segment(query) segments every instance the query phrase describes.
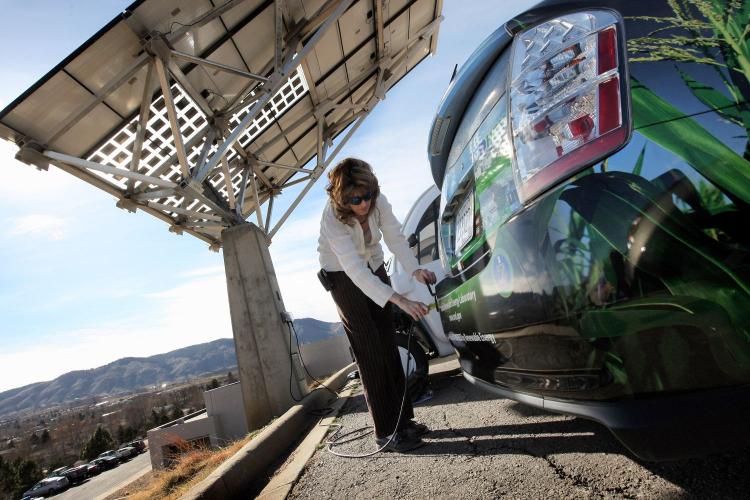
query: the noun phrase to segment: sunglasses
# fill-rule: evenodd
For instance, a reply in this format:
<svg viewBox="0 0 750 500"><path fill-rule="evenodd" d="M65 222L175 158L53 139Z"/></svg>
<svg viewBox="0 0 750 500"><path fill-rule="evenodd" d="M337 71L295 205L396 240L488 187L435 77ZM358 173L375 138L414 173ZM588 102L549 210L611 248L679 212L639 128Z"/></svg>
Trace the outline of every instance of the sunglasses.
<svg viewBox="0 0 750 500"><path fill-rule="evenodd" d="M367 192L361 196L354 196L349 199L349 203L356 206L361 204L364 201L369 201L371 200L373 195L372 192L367 191L369 192Z"/></svg>

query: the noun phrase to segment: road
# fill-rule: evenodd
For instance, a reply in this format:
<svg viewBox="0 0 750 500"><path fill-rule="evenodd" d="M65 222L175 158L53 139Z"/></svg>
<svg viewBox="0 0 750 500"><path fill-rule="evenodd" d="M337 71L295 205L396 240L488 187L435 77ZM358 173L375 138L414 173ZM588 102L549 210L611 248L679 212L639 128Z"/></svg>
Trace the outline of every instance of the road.
<svg viewBox="0 0 750 500"><path fill-rule="evenodd" d="M548 413L505 399L498 399L469 384L458 374L433 382L435 393L433 400L415 408L416 419L425 423L433 430L425 438L427 445L408 454L381 454L367 459L349 459L336 457L322 448L311 458L288 498L300 499L339 498L444 498L481 499L502 497L523 498L746 498L750 487L750 449L697 459L657 464L637 461L602 425L582 419ZM371 423L360 391L345 405L339 420L347 432ZM372 436L336 448L348 453L361 453L375 449Z"/></svg>
<svg viewBox="0 0 750 500"><path fill-rule="evenodd" d="M77 486L70 488L64 492L54 497L57 500L93 500L101 498L124 486L141 475L151 470L150 454L147 450L131 460L118 466L117 468L106 471L85 481L85 482Z"/></svg>

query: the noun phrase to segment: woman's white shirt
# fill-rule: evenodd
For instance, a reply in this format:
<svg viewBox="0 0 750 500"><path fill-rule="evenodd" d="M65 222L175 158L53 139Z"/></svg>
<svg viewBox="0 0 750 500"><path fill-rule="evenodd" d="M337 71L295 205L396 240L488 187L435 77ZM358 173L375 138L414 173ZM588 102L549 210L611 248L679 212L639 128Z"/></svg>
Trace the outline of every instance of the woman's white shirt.
<svg viewBox="0 0 750 500"><path fill-rule="evenodd" d="M384 256L380 243L381 237L407 273L412 274L418 267L418 263L401 231L401 225L394 215L390 203L382 193L377 196L374 208L367 217L372 236L369 242L365 242L364 234L361 225L356 222L350 226L337 219L329 199L322 214L318 249L321 268L327 271L344 271L354 284L378 305L383 307L394 293L393 289L382 281L369 270L377 270L383 262Z"/></svg>

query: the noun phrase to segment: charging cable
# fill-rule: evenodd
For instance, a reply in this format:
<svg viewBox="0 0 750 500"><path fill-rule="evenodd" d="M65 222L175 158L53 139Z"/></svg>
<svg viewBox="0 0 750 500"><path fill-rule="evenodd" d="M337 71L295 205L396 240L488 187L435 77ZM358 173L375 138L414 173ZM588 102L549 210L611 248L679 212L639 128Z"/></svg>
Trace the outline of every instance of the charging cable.
<svg viewBox="0 0 750 500"><path fill-rule="evenodd" d="M394 431L390 436L387 442L374 451L364 454L349 454L343 453L333 450L333 447L365 437L373 432L372 426L367 426L359 428L344 434L339 434L343 428L343 424L330 424L329 428L336 428L336 430L326 442L326 450L336 456L347 458L366 458L378 454L388 447L395 437L397 433L402 417L406 399L408 395L408 381L407 377L409 372L411 357L409 353L414 325L413 321L408 333L407 346L407 359L406 368L404 376L404 391L402 396L398 419ZM349 436L356 435L353 437Z"/></svg>
<svg viewBox="0 0 750 500"><path fill-rule="evenodd" d="M297 348L297 352L300 359L300 362L307 376L318 384L315 388L321 387L325 389L333 395L337 399L339 398L339 394L331 389L315 377L311 375L304 361L302 354L298 336L292 317L288 312L285 311L281 313L282 320L289 328L289 346L290 368L289 389L290 395L295 402L301 402L302 398L299 399L295 397L292 390L294 369L293 371L292 333L293 331ZM322 415L330 413L331 408L323 408L325 409L330 410Z"/></svg>

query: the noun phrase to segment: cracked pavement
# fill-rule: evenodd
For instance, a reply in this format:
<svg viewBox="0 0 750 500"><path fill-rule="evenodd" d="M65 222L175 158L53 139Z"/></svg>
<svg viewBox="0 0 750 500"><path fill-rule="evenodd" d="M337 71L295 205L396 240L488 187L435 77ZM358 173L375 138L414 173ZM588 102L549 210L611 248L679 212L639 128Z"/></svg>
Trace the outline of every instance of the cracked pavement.
<svg viewBox="0 0 750 500"><path fill-rule="evenodd" d="M415 408L416 419L428 425L433 430L423 438L427 445L407 454L382 453L370 458L352 459L334 456L321 447L310 460L288 497L301 499L340 498L491 498L502 497L527 498L746 498L750 480L750 449L665 464L637 461L603 426L587 420L549 413L488 394L456 375L431 382L435 397ZM345 405L338 419L345 433L371 424L363 396L359 388ZM345 453L365 453L377 449L370 435L335 448Z"/></svg>

